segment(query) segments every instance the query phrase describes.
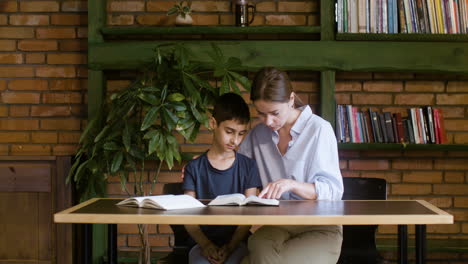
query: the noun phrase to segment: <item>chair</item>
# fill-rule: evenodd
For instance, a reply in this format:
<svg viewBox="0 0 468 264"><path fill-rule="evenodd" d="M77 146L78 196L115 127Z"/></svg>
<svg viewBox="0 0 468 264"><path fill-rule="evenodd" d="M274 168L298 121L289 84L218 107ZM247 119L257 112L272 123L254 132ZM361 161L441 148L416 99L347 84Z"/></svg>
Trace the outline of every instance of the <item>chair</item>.
<svg viewBox="0 0 468 264"><path fill-rule="evenodd" d="M377 225L369 225L367 226L343 226L343 240L341 254L338 263L343 264L370 264L383 263L383 259L380 255L376 247L375 236ZM387 195L386 190L386 180L377 178L365 178L345 177L343 179L344 189L343 200L386 200Z"/></svg>
<svg viewBox="0 0 468 264"><path fill-rule="evenodd" d="M187 232L183 225L170 225L171 228L174 234L174 244L173 251L166 257L164 259L163 263L167 263L182 264L188 263L188 254L191 248L196 244ZM183 194L182 183L166 183L163 188L163 194Z"/></svg>

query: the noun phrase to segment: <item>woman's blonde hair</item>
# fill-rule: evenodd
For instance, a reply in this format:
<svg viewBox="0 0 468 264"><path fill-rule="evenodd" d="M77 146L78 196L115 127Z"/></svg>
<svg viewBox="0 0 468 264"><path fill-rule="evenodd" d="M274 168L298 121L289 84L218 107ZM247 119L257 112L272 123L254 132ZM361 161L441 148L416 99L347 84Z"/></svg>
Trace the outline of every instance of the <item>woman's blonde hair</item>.
<svg viewBox="0 0 468 264"><path fill-rule="evenodd" d="M261 100L284 103L290 101L290 96L293 91L289 78L286 72L280 70L272 67L266 67L261 70L255 75L251 91L250 96L251 101L254 102L258 100ZM295 93L294 100L294 107L300 107L305 105Z"/></svg>

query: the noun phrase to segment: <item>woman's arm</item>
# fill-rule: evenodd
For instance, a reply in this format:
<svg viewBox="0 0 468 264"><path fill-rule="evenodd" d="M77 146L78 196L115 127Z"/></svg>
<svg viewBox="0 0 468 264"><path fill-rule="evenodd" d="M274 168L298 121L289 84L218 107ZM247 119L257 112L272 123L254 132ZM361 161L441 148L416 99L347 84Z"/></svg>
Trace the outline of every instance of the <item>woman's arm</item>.
<svg viewBox="0 0 468 264"><path fill-rule="evenodd" d="M283 193L288 192L292 192L304 199L314 200L317 199L317 195L315 185L314 183L310 183L300 182L290 179L281 179L276 181L269 183L262 191L259 195L260 198L275 199L279 199Z"/></svg>

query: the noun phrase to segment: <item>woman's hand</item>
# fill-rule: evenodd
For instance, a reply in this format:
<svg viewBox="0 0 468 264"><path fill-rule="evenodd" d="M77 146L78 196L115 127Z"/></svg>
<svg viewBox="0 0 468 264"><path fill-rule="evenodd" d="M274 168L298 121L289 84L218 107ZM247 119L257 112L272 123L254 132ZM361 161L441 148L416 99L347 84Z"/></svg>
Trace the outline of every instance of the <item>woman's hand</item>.
<svg viewBox="0 0 468 264"><path fill-rule="evenodd" d="M295 188L296 188L297 182L291 179L280 179L278 180L270 183L263 189L259 195L260 198L275 199L279 199L283 193L291 191Z"/></svg>

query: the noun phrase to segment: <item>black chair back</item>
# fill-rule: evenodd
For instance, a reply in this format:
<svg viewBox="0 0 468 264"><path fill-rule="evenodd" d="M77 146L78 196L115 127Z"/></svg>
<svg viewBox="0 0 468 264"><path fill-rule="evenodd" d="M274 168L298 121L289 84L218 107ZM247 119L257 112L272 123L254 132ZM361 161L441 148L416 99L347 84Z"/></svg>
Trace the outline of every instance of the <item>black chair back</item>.
<svg viewBox="0 0 468 264"><path fill-rule="evenodd" d="M341 255L338 263L343 264L371 264L382 263L383 259L380 255L376 247L375 239L376 225L360 226L343 226L343 241ZM387 200L386 179L372 178L345 177L343 179L344 189L343 200Z"/></svg>

